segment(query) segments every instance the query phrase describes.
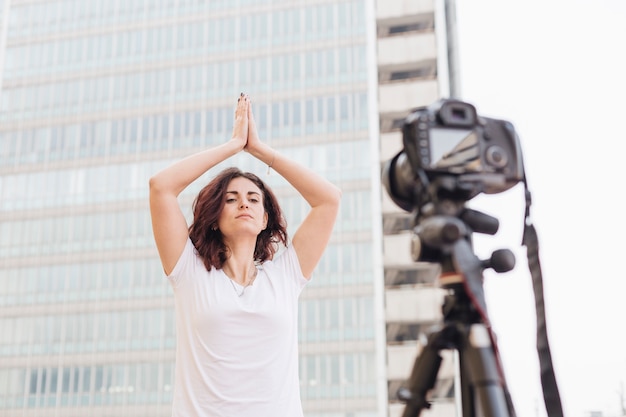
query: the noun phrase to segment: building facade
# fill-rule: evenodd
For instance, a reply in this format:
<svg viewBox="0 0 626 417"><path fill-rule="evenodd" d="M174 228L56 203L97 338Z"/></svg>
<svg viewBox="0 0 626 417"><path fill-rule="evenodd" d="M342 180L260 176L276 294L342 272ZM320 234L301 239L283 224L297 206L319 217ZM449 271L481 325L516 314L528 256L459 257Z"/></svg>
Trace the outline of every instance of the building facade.
<svg viewBox="0 0 626 417"><path fill-rule="evenodd" d="M438 1L308 0L0 0L0 395L0 416L169 416L171 411L175 331L171 290L160 267L152 237L147 201L148 177L172 161L230 138L235 100L241 91L250 93L261 137L280 151L315 169L343 189L342 210L329 247L300 301L300 387L307 417L360 417L397 416L401 409L393 394L410 369L418 326L437 320L437 304L431 296L432 269L413 263L408 256L407 216L391 203L380 184L380 165L401 148L398 127L408 110L454 93L454 22L451 2ZM304 203L287 183L244 153L224 163L262 174L281 200L291 232L304 215ZM195 194L220 165L187 189L179 198L188 215ZM441 393L449 392L449 377L443 376Z"/></svg>
<svg viewBox="0 0 626 417"><path fill-rule="evenodd" d="M458 66L454 1L379 2L376 9L377 45L379 138L379 156L381 164L395 156L403 148L400 127L412 109L428 105L442 97L454 97L459 95ZM416 356L420 350L416 340L441 319L442 292L435 283L438 272L437 266L414 262L411 256L412 216L395 205L384 190L381 194L381 212L383 231L384 307L387 393L389 417L401 417L405 405L397 398L399 388L406 387ZM455 389L455 357L444 350L441 354L444 359L432 394L433 408L423 411L422 415L435 416L456 416Z"/></svg>

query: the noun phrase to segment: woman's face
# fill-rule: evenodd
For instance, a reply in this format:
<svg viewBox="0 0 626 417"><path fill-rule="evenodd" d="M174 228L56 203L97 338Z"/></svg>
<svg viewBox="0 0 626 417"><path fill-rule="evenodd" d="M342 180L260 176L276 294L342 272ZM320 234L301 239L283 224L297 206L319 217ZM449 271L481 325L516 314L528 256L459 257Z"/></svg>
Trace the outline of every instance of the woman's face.
<svg viewBox="0 0 626 417"><path fill-rule="evenodd" d="M252 236L256 237L267 225L267 214L264 209L264 205L262 191L251 181L243 177L236 177L230 181L226 189L225 196L225 203L218 220L218 225L221 232L225 237L248 236Z"/></svg>

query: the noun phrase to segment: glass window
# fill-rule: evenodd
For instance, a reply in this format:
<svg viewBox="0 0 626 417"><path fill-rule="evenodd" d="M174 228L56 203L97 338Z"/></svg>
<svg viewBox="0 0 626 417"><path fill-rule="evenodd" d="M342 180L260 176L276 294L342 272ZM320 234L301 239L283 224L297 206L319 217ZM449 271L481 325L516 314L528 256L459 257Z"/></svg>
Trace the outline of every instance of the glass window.
<svg viewBox="0 0 626 417"><path fill-rule="evenodd" d="M292 123L294 127L299 127L301 124L301 108L300 101L294 101L292 107L293 111L292 112Z"/></svg>
<svg viewBox="0 0 626 417"><path fill-rule="evenodd" d="M349 65L350 49L348 48L341 48L339 49L338 50L338 69L340 74L347 74L349 71Z"/></svg>
<svg viewBox="0 0 626 417"><path fill-rule="evenodd" d="M332 31L336 28L335 21L335 11L336 5L332 4L330 4L325 7L326 17L325 21L326 25L326 31L328 36L331 37L333 36Z"/></svg>
<svg viewBox="0 0 626 417"><path fill-rule="evenodd" d="M328 122L334 122L335 120L335 97L328 97L327 100L327 118Z"/></svg>
<svg viewBox="0 0 626 417"><path fill-rule="evenodd" d="M173 131L173 135L174 139L177 139L181 137L181 133L182 129L181 126L182 123L181 119L181 115L182 114L178 113L174 115Z"/></svg>
<svg viewBox="0 0 626 417"><path fill-rule="evenodd" d="M330 50L326 52L326 74L333 79L335 72L335 60L334 58L335 54L335 50Z"/></svg>
<svg viewBox="0 0 626 417"><path fill-rule="evenodd" d="M225 40L231 43L233 42L235 38L235 34L236 20L235 18L229 18L225 20L225 25L224 29L225 33Z"/></svg>
<svg viewBox="0 0 626 417"><path fill-rule="evenodd" d="M350 116L349 107L349 96L343 94L340 98L340 119L344 121L349 120Z"/></svg>
<svg viewBox="0 0 626 417"><path fill-rule="evenodd" d="M202 115L200 112L195 112L193 115L193 134L197 136L201 135Z"/></svg>
<svg viewBox="0 0 626 417"><path fill-rule="evenodd" d="M307 79L311 79L315 76L314 61L314 53L312 52L307 52L305 56L305 74Z"/></svg>
<svg viewBox="0 0 626 417"><path fill-rule="evenodd" d="M216 110L216 132L217 134L221 134L226 131L225 126L225 121L226 113L225 109L221 108Z"/></svg>
<svg viewBox="0 0 626 417"><path fill-rule="evenodd" d="M144 117L141 121L141 134L142 142L143 142L149 139L150 135L150 126L151 118L149 117Z"/></svg>
<svg viewBox="0 0 626 417"><path fill-rule="evenodd" d="M186 44L185 33L185 29L186 25L178 25L177 28L176 32L177 38L177 48L180 50L185 48Z"/></svg>
<svg viewBox="0 0 626 417"><path fill-rule="evenodd" d="M291 111L290 107L290 103L284 101L283 106L283 121L282 125L284 126L288 126L290 125Z"/></svg>
<svg viewBox="0 0 626 417"><path fill-rule="evenodd" d="M266 129L268 124L267 121L268 104L262 104L258 106L258 110L256 111L255 120L257 122L259 130L260 129Z"/></svg>
<svg viewBox="0 0 626 417"><path fill-rule="evenodd" d="M205 132L210 135L210 134L214 133L214 116L215 112L209 109L206 113L206 123Z"/></svg>
<svg viewBox="0 0 626 417"><path fill-rule="evenodd" d="M145 387L148 392L158 392L158 363L148 363L150 364L145 364L144 368L145 372L145 379L146 383Z"/></svg>
<svg viewBox="0 0 626 417"><path fill-rule="evenodd" d="M259 73L259 81L263 82L267 82L268 78L268 67L270 62L269 58L261 58L259 61L259 65L258 69Z"/></svg>
<svg viewBox="0 0 626 417"><path fill-rule="evenodd" d="M260 39L266 39L267 37L267 26L270 15L266 13L265 13L258 15L258 23L259 27L258 32L259 36L257 37Z"/></svg>
<svg viewBox="0 0 626 417"><path fill-rule="evenodd" d="M53 368L51 369L50 370L50 379L48 393L53 394L55 394L57 391L58 378L59 374L58 372L58 368Z"/></svg>
<svg viewBox="0 0 626 417"><path fill-rule="evenodd" d="M281 12L282 16L283 32L285 42L286 41L288 37L292 35L293 31L292 29L294 25L294 15L295 11L293 10L291 11L283 11Z"/></svg>
<svg viewBox="0 0 626 417"><path fill-rule="evenodd" d="M317 119L318 123L320 123L324 122L325 118L324 117L324 98L318 98L317 101Z"/></svg>
<svg viewBox="0 0 626 417"><path fill-rule="evenodd" d="M253 20L250 16L242 16L239 20L240 35L240 39L244 41L248 40L250 21Z"/></svg>
<svg viewBox="0 0 626 417"><path fill-rule="evenodd" d="M297 82L299 82L302 77L301 76L301 54L297 53L299 54L292 55L292 68L293 80ZM298 85L300 84L295 84Z"/></svg>
<svg viewBox="0 0 626 417"><path fill-rule="evenodd" d="M314 53L314 73L318 77L321 75L327 75L326 72L326 68L324 67L325 57L326 53L323 51L318 51ZM317 83L321 83L321 82L325 81L324 78L321 78L316 80Z"/></svg>
<svg viewBox="0 0 626 417"><path fill-rule="evenodd" d="M30 371L29 382L29 393L32 394L36 394L38 391L38 377L40 369L34 369Z"/></svg>
<svg viewBox="0 0 626 417"><path fill-rule="evenodd" d="M169 115L165 115L161 116L161 139L165 139L169 138Z"/></svg>
<svg viewBox="0 0 626 417"><path fill-rule="evenodd" d="M274 56L272 59L272 81L275 83L279 83L281 80L281 65L283 60L281 56Z"/></svg>
<svg viewBox="0 0 626 417"><path fill-rule="evenodd" d="M305 357L306 367L306 373L309 385L316 385L321 381L318 381L318 357L310 355Z"/></svg>
<svg viewBox="0 0 626 417"><path fill-rule="evenodd" d="M92 375L92 368L90 367L84 367L86 368L81 368L82 372L81 378L82 380L82 387L81 391L84 392L88 392L90 391Z"/></svg>
<svg viewBox="0 0 626 417"><path fill-rule="evenodd" d="M330 358L330 383L335 385L340 383L340 374L341 370L340 363L340 359L338 355L332 355ZM339 395L335 395L333 396L337 396Z"/></svg>
<svg viewBox="0 0 626 417"><path fill-rule="evenodd" d="M282 20L283 12L281 11L276 11L271 15L272 23L272 35L275 39L279 39L282 26Z"/></svg>
<svg viewBox="0 0 626 417"><path fill-rule="evenodd" d="M273 104L272 102L272 111L271 115L272 119L272 128L276 129L277 128L279 127L280 123L280 109L279 104L274 102Z"/></svg>
<svg viewBox="0 0 626 417"><path fill-rule="evenodd" d="M104 36L103 38L102 36L103 48L103 54L104 58L108 58L112 57L112 46L113 44L111 36ZM73 48L74 50L79 49L77 48Z"/></svg>

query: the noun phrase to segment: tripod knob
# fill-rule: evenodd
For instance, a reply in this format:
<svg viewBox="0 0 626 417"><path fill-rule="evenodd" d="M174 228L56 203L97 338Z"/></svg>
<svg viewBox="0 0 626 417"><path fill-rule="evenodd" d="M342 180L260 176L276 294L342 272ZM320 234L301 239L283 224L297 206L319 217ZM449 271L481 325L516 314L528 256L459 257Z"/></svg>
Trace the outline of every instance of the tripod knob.
<svg viewBox="0 0 626 417"><path fill-rule="evenodd" d="M512 251L508 249L500 249L493 252L490 259L482 261L482 265L484 269L492 268L495 272L500 273L511 271L515 265L515 257Z"/></svg>

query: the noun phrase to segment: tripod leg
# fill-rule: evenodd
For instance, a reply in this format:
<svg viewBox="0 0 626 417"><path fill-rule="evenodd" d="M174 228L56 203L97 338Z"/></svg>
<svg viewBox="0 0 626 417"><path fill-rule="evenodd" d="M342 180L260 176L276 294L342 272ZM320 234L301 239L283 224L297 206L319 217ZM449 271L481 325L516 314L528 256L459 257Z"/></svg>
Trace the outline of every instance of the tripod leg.
<svg viewBox="0 0 626 417"><path fill-rule="evenodd" d="M464 416L505 417L512 417L506 400L504 383L487 328L482 324L472 324L464 331L465 336L460 353L461 374L467 378L473 395L464 390L464 397L468 395L472 398L463 398L463 404ZM463 384L466 390L468 384Z"/></svg>
<svg viewBox="0 0 626 417"><path fill-rule="evenodd" d="M430 404L426 398L428 392L434 387L442 360L442 358L439 354L438 344L438 340L441 334L436 332L429 339L429 343L424 346L415 361L408 383L408 389L402 389L398 391L398 398L406 403L402 417L418 417L423 408L430 408Z"/></svg>

